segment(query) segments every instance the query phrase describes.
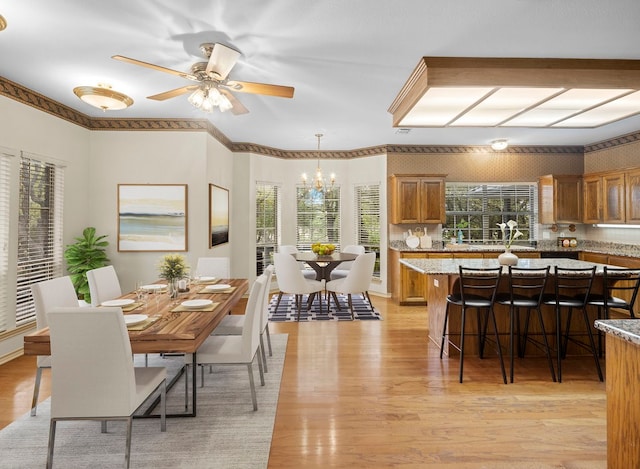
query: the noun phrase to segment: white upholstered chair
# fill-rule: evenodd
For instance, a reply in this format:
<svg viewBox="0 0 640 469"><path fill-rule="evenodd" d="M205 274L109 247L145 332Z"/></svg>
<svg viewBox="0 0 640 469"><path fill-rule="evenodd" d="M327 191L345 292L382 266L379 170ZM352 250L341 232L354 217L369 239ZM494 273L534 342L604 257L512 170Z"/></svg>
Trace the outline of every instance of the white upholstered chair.
<svg viewBox="0 0 640 469"><path fill-rule="evenodd" d="M52 468L55 441L56 423L61 420L102 420L102 431L107 432L106 424L107 420L123 420L127 422L125 454L125 466L129 468L132 424L132 415L149 397L159 391L161 399L161 431L166 431L166 369L162 367L135 368L133 364L131 347L121 308L66 308L55 308L47 314L50 331L52 364L51 413L47 467Z"/></svg>
<svg viewBox="0 0 640 469"><path fill-rule="evenodd" d="M286 293L295 295L297 310L297 317L299 321L303 295L317 294L320 306L320 313L322 309L322 302L323 282L316 280L306 279L301 272L297 262L290 254L280 253L274 253L275 271L280 292L276 308L278 307L281 299L282 293Z"/></svg>
<svg viewBox="0 0 640 469"><path fill-rule="evenodd" d="M198 259L196 271L199 276L207 276L226 279L231 278L230 269L230 259L227 257L200 257Z"/></svg>
<svg viewBox="0 0 640 469"><path fill-rule="evenodd" d="M269 356L272 356L272 351L268 324L270 292L270 288L272 276L275 269L273 265L269 265L264 270L266 285L263 291L263 295L261 301L262 307L260 311L260 348L263 360L264 371L268 373L268 366L266 362L266 356L264 338L266 335L269 351ZM231 314L224 317L220 323L213 332L212 335L238 335L242 334L243 327L246 315L235 314Z"/></svg>
<svg viewBox="0 0 640 469"><path fill-rule="evenodd" d="M353 264L353 261L346 261L339 264L330 274L330 280L334 280L346 277ZM361 255L365 253L365 247L360 245L346 245L342 251L344 253L354 254L357 255Z"/></svg>
<svg viewBox="0 0 640 469"><path fill-rule="evenodd" d="M243 326L241 335L210 335L198 349L196 355L196 364L201 365L202 377L202 386L204 386L204 365L247 365L253 405L253 411L257 410L257 398L255 388L252 362L257 357L262 386L265 384L261 357L259 352L260 318L260 312L262 307L263 293L266 286L266 274L262 274L256 280L251 288L245 311ZM188 371L185 375L185 405L187 404L188 394ZM186 354L184 360L187 367L193 363L193 354ZM191 372L196 373L195 369Z"/></svg>
<svg viewBox="0 0 640 469"><path fill-rule="evenodd" d="M122 292L118 277L114 268L112 265L91 270L87 272L87 277L90 293L92 306L99 306L102 302L115 299L121 296Z"/></svg>
<svg viewBox="0 0 640 469"><path fill-rule="evenodd" d="M299 262L300 269L303 273L303 274L306 279L315 280L317 276L316 271L309 269L307 269L304 262ZM278 252L283 253L289 254L291 255L296 254L300 251L294 246L292 245L280 245Z"/></svg>
<svg viewBox="0 0 640 469"><path fill-rule="evenodd" d="M376 256L376 252L372 252L360 255L354 260L351 268L345 278L333 280L326 283L325 287L329 294L328 303L329 306L332 298L333 298L339 311L340 307L336 293L348 294L348 303L352 318L354 318L354 314L352 300L352 294L357 293L362 293L373 310L373 306L367 290L368 290L372 277L375 263Z"/></svg>
<svg viewBox="0 0 640 469"><path fill-rule="evenodd" d="M31 285L31 289L36 313L36 326L38 330L48 326L46 314L55 307L78 307L78 299L71 280L69 276L65 276L41 282ZM51 356L37 356L37 368L32 401L31 416L36 416L40 384L43 369L51 367Z"/></svg>

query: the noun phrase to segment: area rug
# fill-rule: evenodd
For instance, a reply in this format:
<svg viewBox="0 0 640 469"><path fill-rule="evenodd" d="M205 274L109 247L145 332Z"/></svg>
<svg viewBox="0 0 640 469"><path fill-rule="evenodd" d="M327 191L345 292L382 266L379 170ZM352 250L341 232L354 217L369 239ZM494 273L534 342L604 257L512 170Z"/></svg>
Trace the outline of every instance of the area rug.
<svg viewBox="0 0 640 469"><path fill-rule="evenodd" d="M300 321L351 321L352 319L348 304L348 300L347 295L337 294L340 305L341 311L338 311L332 299L331 304L331 309L327 312L327 302L322 298L322 311L320 312L319 302L317 295L309 310L307 310L306 299L305 295L300 314ZM269 320L275 322L297 321L297 310L295 304L295 295L284 294L276 311L276 307L278 294L274 294L271 299L269 310ZM373 312L366 299L365 301L361 295L352 295L352 300L354 308L354 316L355 320L381 320L382 316L375 308L375 300L373 300L374 306Z"/></svg>
<svg viewBox="0 0 640 469"><path fill-rule="evenodd" d="M187 468L192 469L267 468L268 460L288 336L284 334L272 334L273 357L267 357L269 371L265 375L265 386L260 386L258 367L254 365L258 410L253 411L247 370L246 366L214 366L212 373L205 371L205 386L198 389L197 418L167 418L167 432L161 433L159 419L133 419L130 468ZM109 422L107 434L100 433L100 421L64 421L57 424L54 468L120 468L124 466L125 422ZM0 432L0 469L45 468L48 440L50 400L38 405L37 417L31 417L27 414ZM167 412L184 412L184 376L167 395ZM166 366L171 377L183 365L183 357L150 355L150 365ZM143 365L144 356L136 356L136 365ZM198 387L201 375L198 371Z"/></svg>

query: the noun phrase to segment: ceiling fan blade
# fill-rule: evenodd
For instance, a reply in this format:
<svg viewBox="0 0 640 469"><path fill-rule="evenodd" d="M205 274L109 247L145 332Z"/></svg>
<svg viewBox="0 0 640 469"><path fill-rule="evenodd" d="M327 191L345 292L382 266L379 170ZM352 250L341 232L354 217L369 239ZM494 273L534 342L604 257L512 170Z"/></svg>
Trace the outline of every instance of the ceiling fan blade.
<svg viewBox="0 0 640 469"><path fill-rule="evenodd" d="M224 89L220 89L219 92L228 98L232 105L231 112L235 115L239 115L248 113L249 111L232 93Z"/></svg>
<svg viewBox="0 0 640 469"><path fill-rule="evenodd" d="M197 77L188 73L183 72L167 68L135 59L130 58L119 55L112 56L113 59L149 68L159 71L175 75L194 81L199 81Z"/></svg>
<svg viewBox="0 0 640 469"><path fill-rule="evenodd" d="M194 91L200 86L198 85L189 85L175 89L158 94L146 97L149 99L160 101L166 100L189 92Z"/></svg>
<svg viewBox="0 0 640 469"><path fill-rule="evenodd" d="M215 43L211 52L209 60L206 67L206 71L209 75L212 72L216 74L219 80L224 80L237 61L241 53L219 43Z"/></svg>
<svg viewBox="0 0 640 469"><path fill-rule="evenodd" d="M288 98L292 98L294 94L294 88L288 86L274 85L259 83L240 81L235 81L227 83L234 91L257 94Z"/></svg>

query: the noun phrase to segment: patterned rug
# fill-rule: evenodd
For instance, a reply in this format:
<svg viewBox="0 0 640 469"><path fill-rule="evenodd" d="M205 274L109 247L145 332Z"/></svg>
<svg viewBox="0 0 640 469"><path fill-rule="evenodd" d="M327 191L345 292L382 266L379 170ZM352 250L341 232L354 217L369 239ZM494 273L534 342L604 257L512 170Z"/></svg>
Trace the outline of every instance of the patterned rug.
<svg viewBox="0 0 640 469"><path fill-rule="evenodd" d="M317 295L309 311L306 307L306 296L303 297L303 303L300 314L300 321L335 321L344 320L351 321L352 319L348 304L348 300L347 295L337 294L340 305L341 311L338 311L333 300L331 302L331 310L327 312L327 304L323 297L322 302L322 314L320 311ZM297 310L295 304L295 295L284 294L277 310L275 309L278 297L278 294L274 294L271 299L270 303L269 320L275 322L297 321ZM352 295L352 300L354 308L354 314L355 320L382 320L380 313L375 308L375 300L373 312L366 299L365 301L361 295Z"/></svg>

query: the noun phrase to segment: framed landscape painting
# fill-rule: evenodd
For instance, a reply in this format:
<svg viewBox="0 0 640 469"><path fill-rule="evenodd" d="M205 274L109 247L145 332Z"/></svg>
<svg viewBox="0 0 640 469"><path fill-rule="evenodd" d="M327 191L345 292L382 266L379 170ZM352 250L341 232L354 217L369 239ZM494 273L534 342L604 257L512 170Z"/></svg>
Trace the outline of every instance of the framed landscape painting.
<svg viewBox="0 0 640 469"><path fill-rule="evenodd" d="M210 204L209 219L209 225L210 229L209 238L211 247L229 242L229 190L209 183L209 200Z"/></svg>
<svg viewBox="0 0 640 469"><path fill-rule="evenodd" d="M187 251L187 184L140 185L132 184L118 184L118 251Z"/></svg>

